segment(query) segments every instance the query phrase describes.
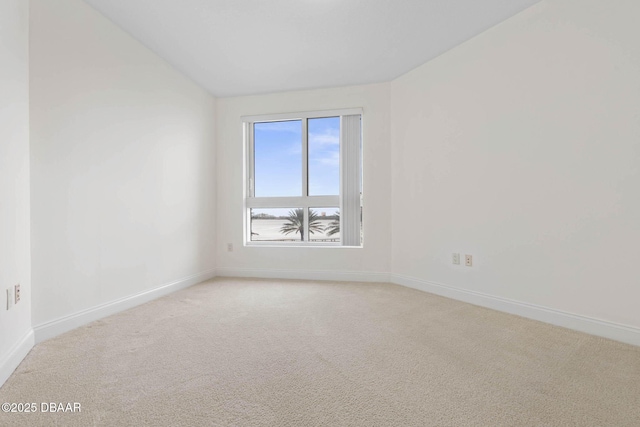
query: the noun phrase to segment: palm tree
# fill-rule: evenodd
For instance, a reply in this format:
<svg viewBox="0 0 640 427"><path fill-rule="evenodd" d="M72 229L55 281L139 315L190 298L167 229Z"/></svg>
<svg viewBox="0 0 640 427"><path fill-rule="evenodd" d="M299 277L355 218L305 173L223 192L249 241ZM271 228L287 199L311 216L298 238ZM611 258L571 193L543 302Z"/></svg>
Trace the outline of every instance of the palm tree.
<svg viewBox="0 0 640 427"><path fill-rule="evenodd" d="M325 229L324 231L326 232L327 236L331 236L340 232L340 213L338 210L334 216L336 218L331 222L329 224Z"/></svg>
<svg viewBox="0 0 640 427"><path fill-rule="evenodd" d="M281 227L280 232L286 235L292 233L300 233L301 239L299 240L304 241L304 212L303 208L298 208L290 210L287 219L288 221ZM313 234L316 232L322 232L323 228L320 224L317 213L311 209L309 209L309 233Z"/></svg>

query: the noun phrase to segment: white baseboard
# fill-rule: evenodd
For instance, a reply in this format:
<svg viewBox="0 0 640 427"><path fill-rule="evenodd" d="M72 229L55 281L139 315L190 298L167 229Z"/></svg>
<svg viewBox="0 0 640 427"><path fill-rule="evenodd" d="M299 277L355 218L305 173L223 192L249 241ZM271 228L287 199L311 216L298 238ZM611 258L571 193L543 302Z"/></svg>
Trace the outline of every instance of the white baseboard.
<svg viewBox="0 0 640 427"><path fill-rule="evenodd" d="M481 306L566 328L634 345L640 347L640 329L633 327L574 314L536 305L457 288L443 284L414 278L397 274L390 274L392 283L408 287Z"/></svg>
<svg viewBox="0 0 640 427"><path fill-rule="evenodd" d="M34 333L33 329L30 328L25 334L4 356L0 358L0 387L1 387L27 355L35 344Z"/></svg>
<svg viewBox="0 0 640 427"><path fill-rule="evenodd" d="M35 342L39 343L76 328L105 317L128 309L153 300L160 297L191 286L206 280L214 278L217 270L213 269L184 278L158 287L153 289L129 296L113 301L93 307L38 325L33 328L35 333Z"/></svg>
<svg viewBox="0 0 640 427"><path fill-rule="evenodd" d="M369 272L343 271L323 270L289 270L233 268L218 268L216 271L216 276L221 277L238 277L261 278L291 279L302 280L324 280L366 282L389 282L390 277L389 273Z"/></svg>

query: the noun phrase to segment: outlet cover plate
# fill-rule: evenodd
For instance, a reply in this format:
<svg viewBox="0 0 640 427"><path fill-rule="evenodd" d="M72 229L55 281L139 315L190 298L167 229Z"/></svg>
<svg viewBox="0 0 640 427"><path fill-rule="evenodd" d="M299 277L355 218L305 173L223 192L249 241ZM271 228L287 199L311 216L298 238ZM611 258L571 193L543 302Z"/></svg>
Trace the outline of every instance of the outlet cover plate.
<svg viewBox="0 0 640 427"><path fill-rule="evenodd" d="M465 254L465 266L470 267L472 266L472 255L467 254L466 256Z"/></svg>

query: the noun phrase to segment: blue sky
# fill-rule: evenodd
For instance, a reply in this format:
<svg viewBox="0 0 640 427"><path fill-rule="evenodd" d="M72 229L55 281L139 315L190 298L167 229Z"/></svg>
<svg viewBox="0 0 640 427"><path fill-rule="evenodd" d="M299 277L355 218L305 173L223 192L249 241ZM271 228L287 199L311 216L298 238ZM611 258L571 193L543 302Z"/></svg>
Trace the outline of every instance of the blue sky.
<svg viewBox="0 0 640 427"><path fill-rule="evenodd" d="M255 150L255 197L286 196L302 196L302 122L298 120L291 121L256 123L254 128ZM309 181L309 195L339 195L339 132L340 120L338 116L329 118L308 119Z"/></svg>
<svg viewBox="0 0 640 427"><path fill-rule="evenodd" d="M340 149L339 145L340 129L340 117L308 119L308 131L309 135L308 142L309 163L308 167L309 177L309 195L339 195L339 171Z"/></svg>
<svg viewBox="0 0 640 427"><path fill-rule="evenodd" d="M302 163L302 140L301 135L302 129L300 121L257 123L254 126L255 190L255 197L286 196L301 196Z"/></svg>

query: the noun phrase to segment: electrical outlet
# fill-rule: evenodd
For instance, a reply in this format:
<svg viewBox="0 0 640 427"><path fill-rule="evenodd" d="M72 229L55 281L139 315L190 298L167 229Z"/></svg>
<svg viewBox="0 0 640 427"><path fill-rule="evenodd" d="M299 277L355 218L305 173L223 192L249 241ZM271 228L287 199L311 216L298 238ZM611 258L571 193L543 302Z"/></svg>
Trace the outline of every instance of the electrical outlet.
<svg viewBox="0 0 640 427"><path fill-rule="evenodd" d="M231 243L227 243L227 251L229 252L233 252L233 244Z"/></svg>
<svg viewBox="0 0 640 427"><path fill-rule="evenodd" d="M15 304L17 304L20 300L20 284L16 284L15 287L15 293L14 291L15 297Z"/></svg>
<svg viewBox="0 0 640 427"><path fill-rule="evenodd" d="M470 267L472 266L472 255L467 254L466 256L465 254L465 266Z"/></svg>
<svg viewBox="0 0 640 427"><path fill-rule="evenodd" d="M13 305L14 297L13 293L13 289L12 287L6 289L7 302L6 309L9 310Z"/></svg>
<svg viewBox="0 0 640 427"><path fill-rule="evenodd" d="M452 256L452 263L455 265L459 265L460 263L460 254L458 253L453 253Z"/></svg>

